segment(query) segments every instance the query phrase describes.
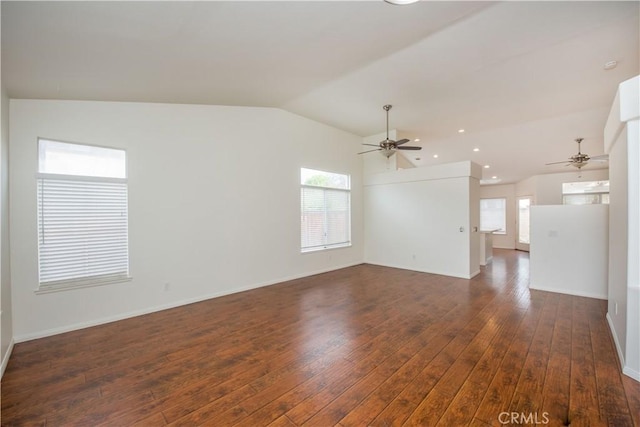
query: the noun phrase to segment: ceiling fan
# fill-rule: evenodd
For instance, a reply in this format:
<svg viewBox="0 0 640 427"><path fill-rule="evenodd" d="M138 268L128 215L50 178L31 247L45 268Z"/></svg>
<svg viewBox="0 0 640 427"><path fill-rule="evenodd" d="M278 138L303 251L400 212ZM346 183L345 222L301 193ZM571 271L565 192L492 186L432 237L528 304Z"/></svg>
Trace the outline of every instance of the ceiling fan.
<svg viewBox="0 0 640 427"><path fill-rule="evenodd" d="M377 145L373 144L362 144L364 145L378 147L377 149L370 150L358 153L356 154L362 154L377 151L381 151L383 155L388 158L395 154L396 150L421 150L423 147L415 146L402 146L410 140L408 139L403 139L396 141L389 139L389 111L392 107L392 105L384 105L383 108L386 112L386 139L382 141Z"/></svg>
<svg viewBox="0 0 640 427"><path fill-rule="evenodd" d="M578 143L578 153L572 156L568 160L557 162L548 163L545 165L549 165L566 163L566 167L567 166L571 165L579 169L587 165L589 161L602 162L608 161L608 155L602 155L590 157L589 154L581 153L580 149L580 145L584 138L578 138L574 140Z"/></svg>

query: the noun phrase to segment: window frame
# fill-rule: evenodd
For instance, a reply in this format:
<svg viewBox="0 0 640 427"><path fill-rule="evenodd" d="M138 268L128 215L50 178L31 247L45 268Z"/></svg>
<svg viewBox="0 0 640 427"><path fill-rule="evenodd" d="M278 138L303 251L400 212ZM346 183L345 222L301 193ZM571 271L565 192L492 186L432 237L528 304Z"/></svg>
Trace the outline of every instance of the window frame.
<svg viewBox="0 0 640 427"><path fill-rule="evenodd" d="M300 213L301 217L300 230L300 253L303 254L349 247L353 246L351 236L352 232L351 227L352 220L351 199L351 176L346 174L316 169L304 168L300 168ZM338 192L345 193L347 197L348 212L346 225L347 229L347 241L329 244L325 243L314 246L302 246L303 238L303 224L305 213L303 209L304 195L305 189L311 189L322 190L324 194L324 202L323 211L325 215L325 222L328 210L326 204L326 196L328 192ZM325 186L302 183L302 170L314 171L322 174L339 175L346 177L347 184L345 189L333 186Z"/></svg>
<svg viewBox="0 0 640 427"><path fill-rule="evenodd" d="M37 171L35 176L37 183L36 187L37 209L37 250L38 288L33 291L37 294L56 292L132 281L131 272L129 220L128 157L126 149L83 143L72 142L49 138L38 137L36 142L37 146ZM83 185L100 184L110 185L117 184L124 184L123 198L125 220L123 229L125 244L125 249L120 251L126 256L126 271L96 275L89 275L41 282L43 273L42 262L43 253L41 240L45 237L43 230L44 224L43 210L45 205L41 206L45 182L61 184L61 182L72 183L79 186ZM41 141L48 141L57 143L90 147L119 151L123 153L124 169L124 177L120 178L73 174L41 172ZM102 256L99 260L104 260L105 255Z"/></svg>

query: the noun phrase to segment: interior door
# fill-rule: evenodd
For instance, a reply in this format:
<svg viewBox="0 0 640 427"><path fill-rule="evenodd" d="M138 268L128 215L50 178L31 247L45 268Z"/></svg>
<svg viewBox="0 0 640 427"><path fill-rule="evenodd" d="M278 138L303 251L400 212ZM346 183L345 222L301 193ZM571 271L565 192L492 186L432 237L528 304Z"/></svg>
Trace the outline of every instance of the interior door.
<svg viewBox="0 0 640 427"><path fill-rule="evenodd" d="M530 207L533 199L529 196L517 197L517 206L516 229L517 230L516 249L529 252L530 236Z"/></svg>

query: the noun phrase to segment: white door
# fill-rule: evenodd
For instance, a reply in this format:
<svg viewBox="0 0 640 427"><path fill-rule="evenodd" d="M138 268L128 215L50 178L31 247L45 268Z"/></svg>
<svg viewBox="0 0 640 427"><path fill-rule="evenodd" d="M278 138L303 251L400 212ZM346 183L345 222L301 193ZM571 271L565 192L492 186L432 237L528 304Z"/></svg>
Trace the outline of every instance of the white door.
<svg viewBox="0 0 640 427"><path fill-rule="evenodd" d="M530 234L530 209L532 198L528 196L517 197L517 207L516 228L517 232L516 249L529 252Z"/></svg>

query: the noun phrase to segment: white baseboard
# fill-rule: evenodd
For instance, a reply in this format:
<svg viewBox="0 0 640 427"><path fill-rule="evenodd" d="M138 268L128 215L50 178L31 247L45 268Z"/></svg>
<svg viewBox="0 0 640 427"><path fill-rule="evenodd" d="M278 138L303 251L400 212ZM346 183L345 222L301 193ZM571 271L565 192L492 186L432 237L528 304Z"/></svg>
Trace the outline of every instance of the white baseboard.
<svg viewBox="0 0 640 427"><path fill-rule="evenodd" d="M15 342L13 338L12 338L7 349L6 353L4 354L2 358L2 362L0 368L0 379L2 378L7 367L9 359L11 355Z"/></svg>
<svg viewBox="0 0 640 427"><path fill-rule="evenodd" d="M564 294L576 296L592 298L604 300L608 300L608 295L604 294L595 293L587 292L581 292L569 289L558 288L552 287L543 287L535 286L530 285L529 288L532 289L544 291Z"/></svg>
<svg viewBox="0 0 640 427"><path fill-rule="evenodd" d="M425 273L440 275L459 278L466 279L470 279L481 272L479 270L471 275L467 275L437 270L429 270L419 269L414 266L408 266L392 264L381 263L364 260L366 264L375 265L385 267L394 268Z"/></svg>
<svg viewBox="0 0 640 427"><path fill-rule="evenodd" d="M606 315L607 322L613 338L619 360L622 367L622 373L626 375L635 380L640 382L640 373L626 366L625 359L614 325L608 312Z"/></svg>
<svg viewBox="0 0 640 427"><path fill-rule="evenodd" d="M161 305L101 318L85 322L81 322L65 326L27 334L18 335L14 336L15 342L19 343L91 327L139 316L182 306L236 293L242 292L267 286L324 273L354 266L362 264L362 261L348 264L337 266L301 274L288 276L274 280L266 281L227 291L203 295L193 298L185 299Z"/></svg>
<svg viewBox="0 0 640 427"><path fill-rule="evenodd" d="M624 374L633 379L636 381L640 382L640 372L634 370L625 366L623 369L623 374Z"/></svg>
<svg viewBox="0 0 640 427"><path fill-rule="evenodd" d="M625 361L624 356L613 322L608 312L607 311L606 317L609 328L613 338L617 353L620 364L623 368L625 365Z"/></svg>

